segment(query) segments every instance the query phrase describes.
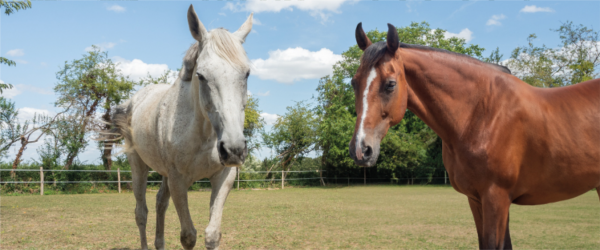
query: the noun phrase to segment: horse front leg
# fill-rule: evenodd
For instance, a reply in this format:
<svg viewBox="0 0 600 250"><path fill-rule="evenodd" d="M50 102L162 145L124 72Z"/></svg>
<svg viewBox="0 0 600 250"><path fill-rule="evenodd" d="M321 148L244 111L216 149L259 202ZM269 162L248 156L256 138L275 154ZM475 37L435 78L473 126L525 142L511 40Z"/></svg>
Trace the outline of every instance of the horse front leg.
<svg viewBox="0 0 600 250"><path fill-rule="evenodd" d="M187 192L189 187L194 181L186 178L180 173L176 169L172 169L169 173L168 187L180 221L181 228L180 237L180 241L184 249L193 249L196 243L196 238L197 232L193 225L188 205L188 196Z"/></svg>
<svg viewBox="0 0 600 250"><path fill-rule="evenodd" d="M157 215L156 220L156 228L155 247L159 250L164 249L164 230L165 214L169 204L170 192L168 186L168 178L163 176L162 181L161 187L157 194L156 201L156 211Z"/></svg>
<svg viewBox="0 0 600 250"><path fill-rule="evenodd" d="M482 233L482 249L503 249L506 247L513 247L505 244L506 236L510 237L508 234L508 219L509 209L511 202L508 193L504 190L498 187L492 186L489 192L482 197L483 222Z"/></svg>
<svg viewBox="0 0 600 250"><path fill-rule="evenodd" d="M483 250L483 238L482 240L483 232L483 210L482 205L480 201L470 197L468 199L469 203L474 219L477 231L479 248Z"/></svg>
<svg viewBox="0 0 600 250"><path fill-rule="evenodd" d="M149 170L147 166L141 159L138 154L134 152L128 154L128 160L130 164L132 172L132 185L134 194L136 201L135 215L136 223L138 227L140 235L141 245L141 249L148 249L147 243L146 232L147 217L148 211L145 196L146 196L147 178Z"/></svg>
<svg viewBox="0 0 600 250"><path fill-rule="evenodd" d="M229 193L233 186L236 174L235 167L226 167L219 173L211 177L210 180L212 188L211 192L210 213L210 219L209 224L205 231L205 245L207 249L218 249L221 237L220 229L224 204Z"/></svg>

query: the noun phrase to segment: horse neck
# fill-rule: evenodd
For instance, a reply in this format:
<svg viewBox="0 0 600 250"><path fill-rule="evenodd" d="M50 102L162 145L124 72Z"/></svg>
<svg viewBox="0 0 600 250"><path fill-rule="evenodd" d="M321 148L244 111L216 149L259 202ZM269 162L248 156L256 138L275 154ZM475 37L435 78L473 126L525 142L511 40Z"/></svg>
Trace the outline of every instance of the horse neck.
<svg viewBox="0 0 600 250"><path fill-rule="evenodd" d="M415 49L400 49L401 56L408 85L408 99L407 108L420 118L445 141L452 141L461 135L465 130L475 108L486 95L493 78L500 74L504 74L491 66L471 59L435 51L427 51Z"/></svg>
<svg viewBox="0 0 600 250"><path fill-rule="evenodd" d="M190 110L194 110L189 115L193 127L198 129L198 135L203 142L216 134L213 131L212 125L206 115L201 106L199 99L199 83L197 78L192 77L192 81L184 81L178 78L172 86L172 90L176 92L174 96L178 96L176 106L179 108L184 108Z"/></svg>

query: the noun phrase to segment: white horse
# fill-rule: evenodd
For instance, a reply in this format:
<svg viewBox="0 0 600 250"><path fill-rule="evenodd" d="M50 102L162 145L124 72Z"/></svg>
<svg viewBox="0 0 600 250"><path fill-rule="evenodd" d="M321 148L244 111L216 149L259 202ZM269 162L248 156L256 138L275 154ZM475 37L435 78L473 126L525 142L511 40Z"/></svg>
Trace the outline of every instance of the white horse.
<svg viewBox="0 0 600 250"><path fill-rule="evenodd" d="M173 85L152 85L139 90L131 99L116 108L112 118L114 126L112 131L125 139L125 151L132 169L133 189L136 200L135 215L140 234L142 249L147 249L146 226L148 212L145 197L149 167L163 176L163 181L157 196L157 221L155 245L157 249L164 249L164 226L165 214L171 195L181 224L180 240L184 249L191 249L195 246L197 235L188 209L187 190L197 179L210 178L212 189L210 208L210 220L205 232L205 244L208 249L218 249L221 236L220 229L223 207L235 179L235 168L243 163L247 154L246 142L243 134L244 110L247 100L247 81L250 71L249 62L242 44L252 28L252 13L237 32L231 33L223 29L216 29L208 32L199 20L191 4L187 14L189 28L193 37L197 42L189 48L184 58L183 66L178 78Z"/></svg>

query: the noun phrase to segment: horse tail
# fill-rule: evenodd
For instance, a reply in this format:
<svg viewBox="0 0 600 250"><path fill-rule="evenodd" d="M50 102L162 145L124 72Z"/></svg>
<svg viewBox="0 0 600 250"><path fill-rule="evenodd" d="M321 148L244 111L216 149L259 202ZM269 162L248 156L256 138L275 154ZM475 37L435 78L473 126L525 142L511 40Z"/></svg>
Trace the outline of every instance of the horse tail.
<svg viewBox="0 0 600 250"><path fill-rule="evenodd" d="M94 140L99 141L103 141L107 142L104 149L112 148L112 145L121 141L124 140L125 144L122 151L119 153L126 153L133 150L133 145L131 129L131 113L132 105L130 99L124 103L114 107L114 110L110 116L111 120L110 122L102 121L104 123L108 125L106 129L99 131L99 137Z"/></svg>

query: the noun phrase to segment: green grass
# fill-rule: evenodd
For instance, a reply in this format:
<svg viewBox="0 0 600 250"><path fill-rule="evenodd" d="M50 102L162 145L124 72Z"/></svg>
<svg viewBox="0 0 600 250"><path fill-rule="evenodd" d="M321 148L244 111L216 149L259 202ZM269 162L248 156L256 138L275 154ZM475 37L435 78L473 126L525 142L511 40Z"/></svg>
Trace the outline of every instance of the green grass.
<svg viewBox="0 0 600 250"><path fill-rule="evenodd" d="M293 188L282 190L232 191L225 206L221 245L222 249L370 249L477 248L477 238L473 221L466 197L447 187L368 186L364 187L325 188ZM99 194L1 197L0 217L1 224L0 249L40 249L55 248L84 249L139 248L139 236L133 213L135 205L134 196L130 193L118 194ZM511 210L511 233L514 247L524 249L600 249L600 205L596 192L589 192L581 196L567 201L539 206L524 206L512 205ZM195 192L188 192L192 217L199 233L197 247L202 250L204 243L203 233L207 224L210 192ZM172 202L167 212L165 237L167 249L180 249L178 219ZM148 241L153 247L155 224L155 192L148 192Z"/></svg>

